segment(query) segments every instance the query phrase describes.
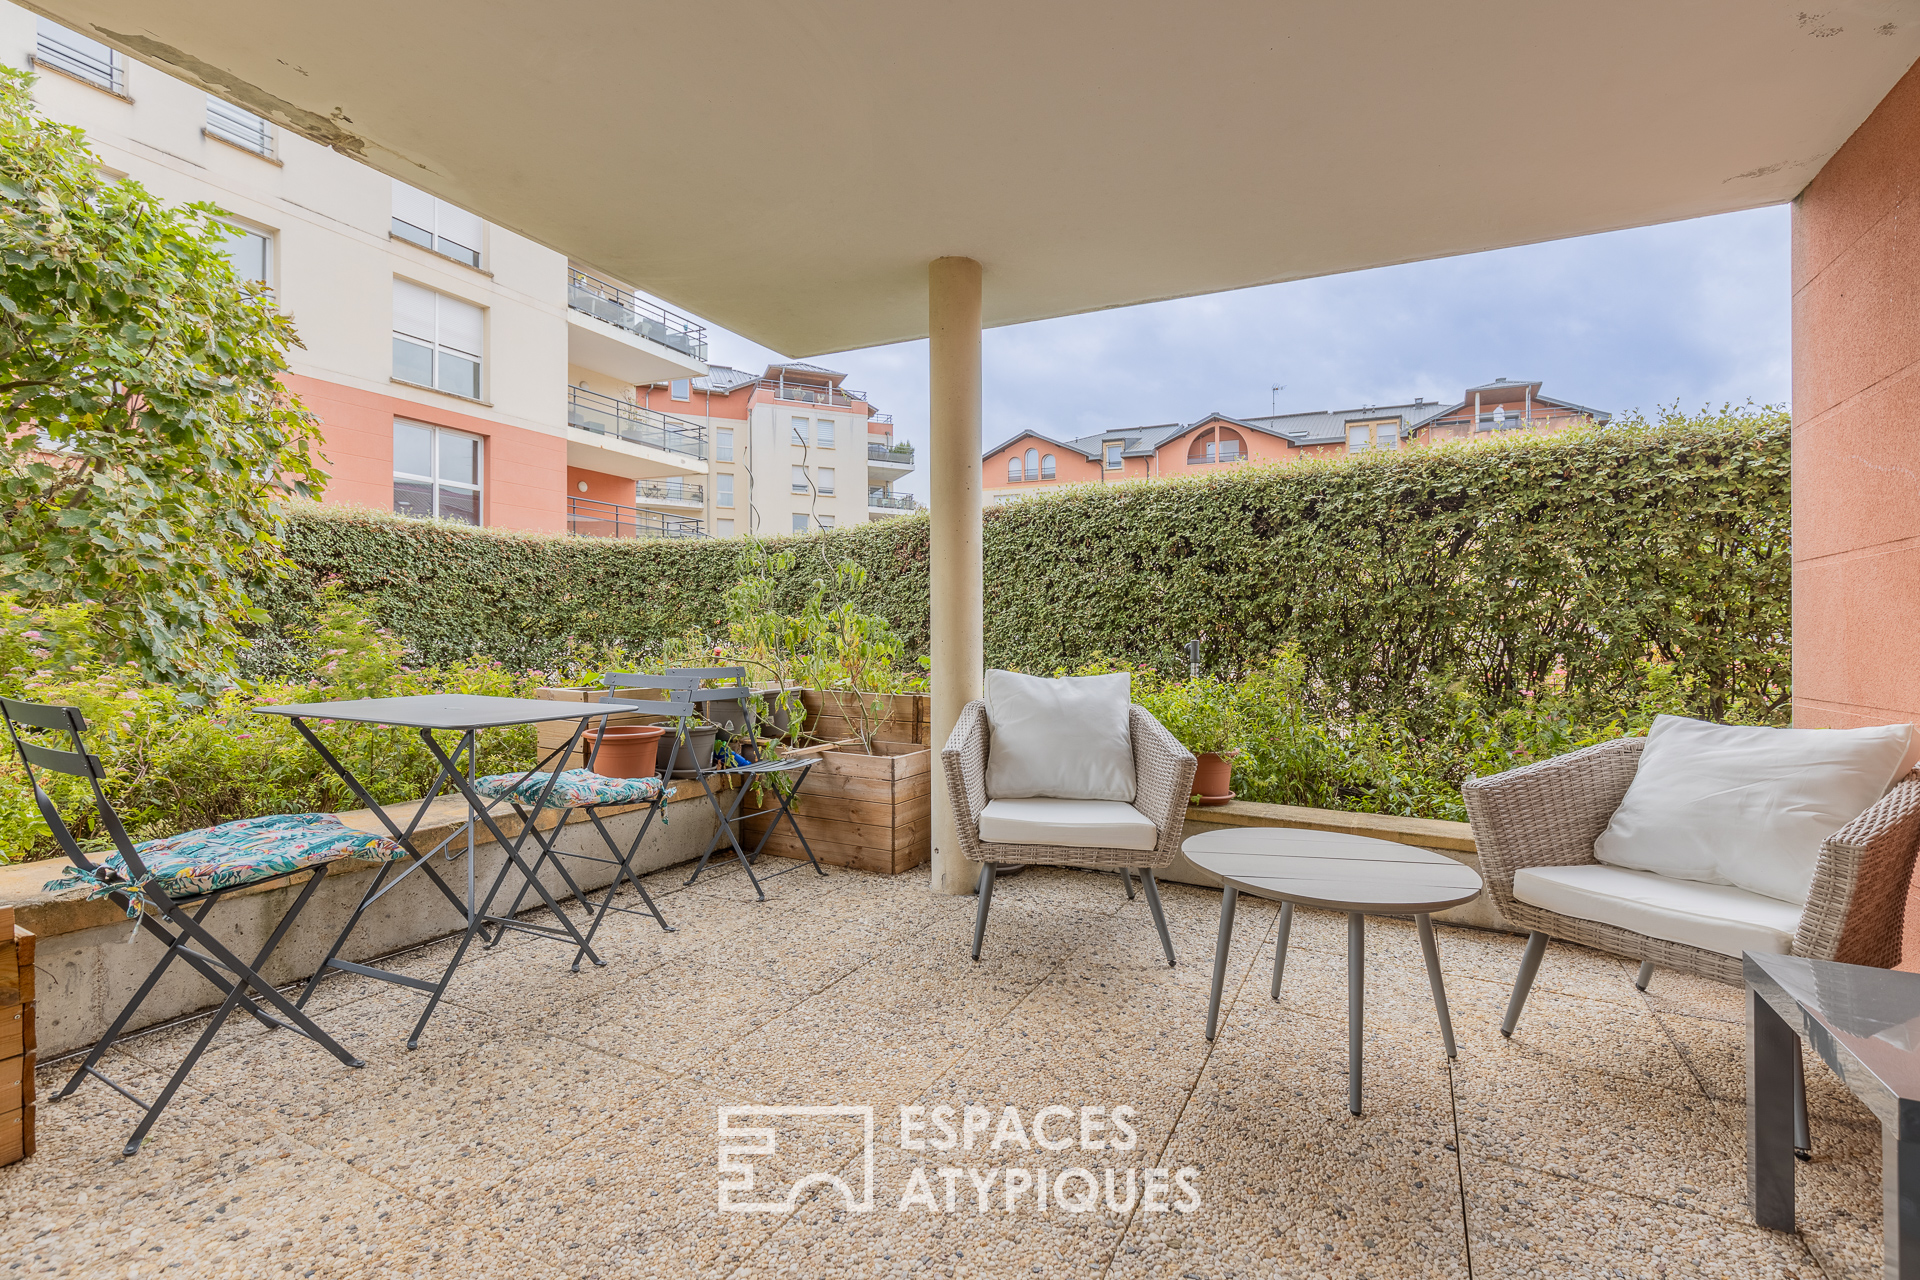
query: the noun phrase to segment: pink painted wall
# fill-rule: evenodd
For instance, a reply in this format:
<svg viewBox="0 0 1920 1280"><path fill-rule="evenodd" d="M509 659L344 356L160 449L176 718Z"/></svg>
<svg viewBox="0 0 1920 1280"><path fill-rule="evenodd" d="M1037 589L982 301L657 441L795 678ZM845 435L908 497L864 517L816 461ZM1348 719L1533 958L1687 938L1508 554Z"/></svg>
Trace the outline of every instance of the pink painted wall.
<svg viewBox="0 0 1920 1280"><path fill-rule="evenodd" d="M497 527L554 531L565 531L566 447L561 437L482 419L435 405L428 405L290 373L281 378L322 421L326 468L331 476L322 501L346 502L390 511L393 499L392 466L393 420L398 417L467 432L487 439L483 503L486 524ZM633 499L630 481L627 502Z"/></svg>
<svg viewBox="0 0 1920 1280"><path fill-rule="evenodd" d="M1838 727L1920 721L1920 663L1913 646L1920 633L1920 285L1920 69L1910 70L1806 188L1794 206L1792 257L1793 413L1792 436L1794 723L1801 726ZM1904 969L1920 969L1920 904L1909 894Z"/></svg>
<svg viewBox="0 0 1920 1280"><path fill-rule="evenodd" d="M631 507L636 502L636 482L632 479L569 466L566 470L566 497L613 503ZM583 483L587 486L583 491L579 486Z"/></svg>

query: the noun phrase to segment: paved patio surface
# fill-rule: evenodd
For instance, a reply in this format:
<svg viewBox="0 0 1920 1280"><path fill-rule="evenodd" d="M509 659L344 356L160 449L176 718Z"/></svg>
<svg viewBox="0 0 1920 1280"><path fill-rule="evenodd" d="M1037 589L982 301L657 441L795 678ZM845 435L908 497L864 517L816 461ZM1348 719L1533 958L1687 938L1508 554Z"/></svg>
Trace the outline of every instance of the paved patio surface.
<svg viewBox="0 0 1920 1280"><path fill-rule="evenodd" d="M1164 967L1146 910L1111 875L1039 869L1000 884L982 964L966 959L973 899L932 899L922 876L784 875L761 906L733 871L683 889L674 870L649 878L678 933L620 915L602 933L608 966L571 976L558 946L518 937L462 972L418 1052L403 1046L418 997L371 981L335 980L316 999L321 1023L368 1061L356 1072L290 1035L232 1022L136 1158L119 1157L134 1111L98 1082L62 1103L41 1102L38 1155L0 1175L0 1275L347 1277L943 1276L962 1277L1808 1276L1879 1274L1879 1128L1818 1063L1809 1066L1816 1160L1800 1168L1800 1235L1758 1230L1743 1211L1743 1032L1737 991L1663 972L1646 995L1632 987L1633 966L1556 944L1513 1041L1496 1032L1522 939L1470 930L1439 930L1461 1057L1445 1060L1411 922L1369 924L1366 1115L1346 1114L1345 921L1333 913L1299 914L1280 1003L1267 999L1276 909L1243 896L1219 1040L1202 1038L1219 894L1164 886L1180 967ZM815 1182L790 1214L719 1211L717 1109L741 1104L873 1106L876 1114L872 1211L851 1212L838 1188ZM1030 1189L1004 1210L1008 1169L1115 1171L1115 1203L1126 1205L1128 1170L1192 1168L1199 1209L1063 1212L1085 1185L1071 1176L1040 1210ZM863 1186L857 1117L770 1119L778 1150L755 1158L755 1200L821 1170ZM989 1108L972 1150L902 1150L900 1105ZM126 1042L110 1068L147 1093L199 1032L192 1024ZM1132 1150L1079 1150L1081 1107L1134 1107ZM988 1145L1012 1105L1025 1130L1052 1104L1045 1134L1070 1149ZM423 974L445 960L439 943L399 966ZM898 1208L920 1167L932 1194ZM68 1069L42 1070L42 1099Z"/></svg>

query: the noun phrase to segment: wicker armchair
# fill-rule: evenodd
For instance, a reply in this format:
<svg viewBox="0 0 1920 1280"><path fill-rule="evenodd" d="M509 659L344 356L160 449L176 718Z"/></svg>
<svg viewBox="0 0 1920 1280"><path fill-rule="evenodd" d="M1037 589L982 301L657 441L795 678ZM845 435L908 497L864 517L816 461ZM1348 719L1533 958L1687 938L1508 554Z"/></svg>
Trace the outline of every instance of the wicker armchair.
<svg viewBox="0 0 1920 1280"><path fill-rule="evenodd" d="M980 818L988 803L986 780L991 735L984 700L967 703L940 755L965 857L981 864L972 957L979 960L998 865L1037 863L1119 871L1132 894L1130 875L1137 870L1170 967L1176 961L1153 871L1171 864L1179 849L1197 761L1149 712L1135 704L1130 709L1129 724L1136 779L1134 807L1154 825L1159 837L1151 850L1043 844L994 843L981 839Z"/></svg>
<svg viewBox="0 0 1920 1280"><path fill-rule="evenodd" d="M1514 876L1522 869L1595 863L1594 846L1632 782L1645 739L1628 737L1488 778L1470 780L1462 787L1488 891L1505 917L1531 932L1501 1031L1510 1037L1523 1007L1550 936L1642 962L1637 985L1645 989L1656 966L1735 984L1743 981L1740 958L1550 911L1514 898ZM1907 891L1920 845L1920 769L1915 769L1874 805L1824 842L1792 945L1794 955L1876 967L1891 967L1899 962Z"/></svg>

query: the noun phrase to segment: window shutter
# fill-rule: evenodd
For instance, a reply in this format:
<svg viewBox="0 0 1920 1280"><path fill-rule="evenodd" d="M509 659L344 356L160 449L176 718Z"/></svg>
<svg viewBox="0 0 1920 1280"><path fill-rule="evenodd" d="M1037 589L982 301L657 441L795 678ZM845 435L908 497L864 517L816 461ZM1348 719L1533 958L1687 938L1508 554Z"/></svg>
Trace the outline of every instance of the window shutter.
<svg viewBox="0 0 1920 1280"><path fill-rule="evenodd" d="M484 335L484 311L478 307L442 294L437 296L438 308L438 337L441 345L466 354L478 359L482 351Z"/></svg>
<svg viewBox="0 0 1920 1280"><path fill-rule="evenodd" d="M394 282L394 330L430 344L436 339L436 293L421 286L396 278Z"/></svg>
<svg viewBox="0 0 1920 1280"><path fill-rule="evenodd" d="M428 194L394 179L393 184L393 217L429 232L434 231L434 198Z"/></svg>

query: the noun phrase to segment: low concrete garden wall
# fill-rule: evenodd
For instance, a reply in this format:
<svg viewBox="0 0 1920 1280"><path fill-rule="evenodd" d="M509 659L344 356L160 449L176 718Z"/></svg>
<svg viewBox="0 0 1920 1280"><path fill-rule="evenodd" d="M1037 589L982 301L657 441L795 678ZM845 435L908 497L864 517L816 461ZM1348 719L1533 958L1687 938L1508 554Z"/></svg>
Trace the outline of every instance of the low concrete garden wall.
<svg viewBox="0 0 1920 1280"><path fill-rule="evenodd" d="M94 1042L144 979L161 953L160 944L107 901L87 901L81 889L53 895L41 887L68 865L63 858L0 867L0 912L11 906L20 925L37 935L37 1033L42 1061ZM370 908L341 955L361 962L460 931L465 922L424 874L416 873ZM335 865L264 973L275 984L296 981L314 972L365 892L376 864L349 860ZM699 787L682 785L667 807L665 825L657 817L635 861L642 873L695 859L706 849L718 823ZM304 882L304 875L254 893L238 893L217 904L207 923L216 935L244 957L256 953ZM177 962L143 1006L137 1026L150 1025L217 1005L215 990L188 967ZM418 848L430 848L448 835L465 814L464 802L454 797L435 801L415 841ZM604 855L604 844L577 811L559 839L560 848ZM484 887L497 874L506 857L482 827L475 853L475 877ZM642 807L603 809L603 820L616 839L630 843L645 815ZM613 880L613 868L574 859L567 868L584 888L599 888ZM453 862L436 855L435 868L459 891L465 891L465 854ZM341 814L347 824L369 831L383 830L369 811ZM542 878L557 897L563 885L551 869ZM509 812L499 824L511 837L520 826ZM554 947L556 974L571 958ZM411 813L409 807L393 806L390 813Z"/></svg>

